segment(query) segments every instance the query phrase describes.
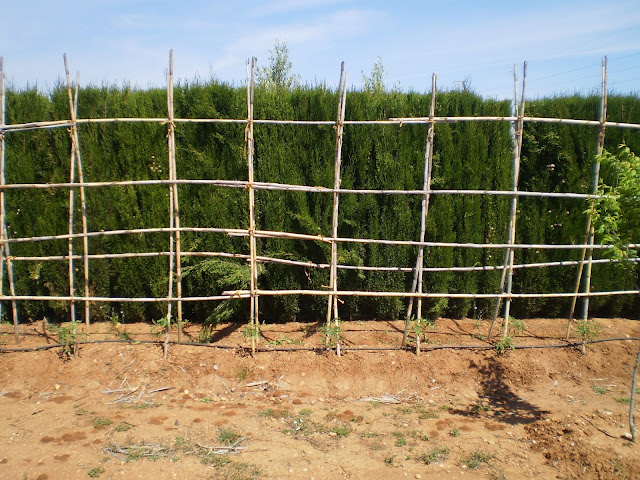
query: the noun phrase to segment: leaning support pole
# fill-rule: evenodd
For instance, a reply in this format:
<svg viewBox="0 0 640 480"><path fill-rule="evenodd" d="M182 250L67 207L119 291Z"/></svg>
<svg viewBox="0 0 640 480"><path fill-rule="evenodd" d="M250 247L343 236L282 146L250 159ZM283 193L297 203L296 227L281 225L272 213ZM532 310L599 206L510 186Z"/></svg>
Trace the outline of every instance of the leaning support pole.
<svg viewBox="0 0 640 480"><path fill-rule="evenodd" d="M437 74L432 74L432 91L429 118L431 119L428 131L425 152L425 162L423 184L424 193L421 205L421 219L420 242L425 242L426 224L429 209L432 169L433 148L435 131L435 123L433 119L435 115L436 93ZM420 245L412 285L412 292L422 292L424 260L424 246ZM406 346L408 338L408 332L413 306L413 297L411 297L407 311L403 336L402 346ZM417 304L417 318L422 319L422 297L418 297Z"/></svg>
<svg viewBox="0 0 640 480"><path fill-rule="evenodd" d="M88 230L86 199L82 162L79 143L79 138L77 128L78 95L79 83L79 74L76 78L75 91L73 95L67 56L65 54L64 58L70 114L72 125L69 131L71 140L72 156L72 162L74 157L75 159L80 186L79 187L81 203L82 227L83 235L82 239L83 243L83 263L84 285L84 295L86 299L90 296L89 279L89 247L87 234ZM86 330L89 334L90 322L90 304L89 300L85 299L84 304L84 311Z"/></svg>
<svg viewBox="0 0 640 480"><path fill-rule="evenodd" d="M336 140L334 164L334 185L333 202L332 225L332 238L337 238L338 232L339 194L337 190L340 188L341 180L341 159L344 127L347 83L347 75L344 70L344 61L341 64L341 72L338 93L339 103L336 124ZM328 297L327 320L327 327L330 327L333 313L333 320L335 324L336 337L334 338L336 345L336 355L341 356L339 332L338 297L336 293L338 289L337 278L337 241L331 240L331 262L329 287L332 293Z"/></svg>
<svg viewBox="0 0 640 480"><path fill-rule="evenodd" d="M569 318L567 328L566 338L569 339L577 298L577 293L579 292L581 283L585 257L588 251L587 265L584 282L584 292L590 292L591 274L593 259L593 249L587 248L587 244L593 248L595 237L590 214L587 219L587 223L585 237L585 247L582 251L581 256L581 260L576 277L576 283L572 300ZM607 56L602 58L602 86L600 112L596 156L593 167L593 177L591 193L596 194L599 182L600 162L600 157L604 148L605 133L607 112ZM589 301L589 297L585 297L583 301L583 307L582 320L586 321L588 317ZM591 202L591 209L594 205L594 199Z"/></svg>
<svg viewBox="0 0 640 480"><path fill-rule="evenodd" d="M527 62L524 62L523 69L523 83L521 100L519 106L517 98L517 69L514 64L514 103L517 119L514 129L513 181L513 194L508 229L508 237L507 244L511 244L515 243L517 212L518 188L521 153L524 121L526 77ZM504 292L505 277L507 285L506 295L511 295L512 291L513 266L514 262L514 248L508 247L505 254L504 268L502 274L499 294ZM507 335L511 298L507 296L505 300L505 309L503 327L503 337ZM500 297L496 301L496 305L492 322L488 335L489 340L492 336L493 332L498 316L500 304Z"/></svg>
<svg viewBox="0 0 640 480"><path fill-rule="evenodd" d="M2 240L2 255L6 263L9 288L11 296L15 297L15 288L12 263L9 244L6 240L8 239L8 231L6 227L6 204L5 191L3 188L0 192L0 240ZM0 126L4 127L6 123L6 86L3 57L0 57ZM0 185L5 185L5 152L6 148L4 134L4 130L0 130ZM12 298L11 302L14 328L14 339L16 344L19 343L19 320L16 300ZM0 260L0 294L3 294L4 268ZM0 305L0 315L2 310Z"/></svg>
<svg viewBox="0 0 640 480"><path fill-rule="evenodd" d="M180 219L179 210L178 185L174 182L171 186L172 208L173 224L176 229L174 233L175 256L174 260L175 264L176 294L177 298L176 307L178 334L178 342L182 341L182 287L181 254ZM177 177L176 151L175 140L174 104L173 83L173 49L170 53L169 80L167 84L168 93L167 97L168 127L168 133L167 135L168 143L169 167L170 179L176 181Z"/></svg>
<svg viewBox="0 0 640 480"><path fill-rule="evenodd" d="M248 60L246 65L247 75L247 124L245 132L245 147L247 152L248 174L249 216L250 280L250 319L251 347L252 355L255 355L256 349L256 339L258 334L259 322L259 309L257 289L258 285L256 231L255 208L254 167L254 122L253 124L254 109L255 66L256 58L252 57L250 64Z"/></svg>

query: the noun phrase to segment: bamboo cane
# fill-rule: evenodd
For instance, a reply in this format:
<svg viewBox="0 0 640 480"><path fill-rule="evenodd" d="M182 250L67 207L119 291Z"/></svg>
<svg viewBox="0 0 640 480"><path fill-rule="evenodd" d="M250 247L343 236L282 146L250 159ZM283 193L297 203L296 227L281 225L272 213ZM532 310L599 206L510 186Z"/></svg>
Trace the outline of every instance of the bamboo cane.
<svg viewBox="0 0 640 480"><path fill-rule="evenodd" d="M79 79L79 73L76 78L75 92L72 97L72 86L71 82L67 56L65 54L64 59L70 115L72 124L69 130L72 152L72 159L75 158L79 182L84 184L84 179L76 120L77 118ZM88 227L85 188L81 185L79 188L80 192L82 223L83 261L84 291L85 297L89 297L89 277L88 238L86 235ZM84 309L85 322L87 334L89 333L90 323L90 303L85 300Z"/></svg>
<svg viewBox="0 0 640 480"><path fill-rule="evenodd" d="M68 265L69 287L69 295L72 299L75 297L74 274L73 249L73 239L77 238L74 233L74 225L75 193L75 189L69 189L69 203L68 226L68 246L69 258ZM76 158L75 160L76 151L72 145L70 156L70 183L75 183L75 176ZM74 326L75 332L76 317L75 302L71 299L69 303L70 313L70 320ZM63 57L66 75L69 76L67 57L65 52ZM73 122L71 122L71 129L73 129ZM73 110L73 104L69 107Z"/></svg>
<svg viewBox="0 0 640 480"><path fill-rule="evenodd" d="M256 339L259 323L259 318L257 286L257 264L256 257L257 253L256 240L255 202L254 179L254 126L253 122L254 110L255 57L252 57L250 64L248 60L246 64L247 76L247 126L245 132L245 145L247 152L248 174L249 214L250 269L250 292L251 296L250 303L251 347L253 356L256 350Z"/></svg>
<svg viewBox="0 0 640 480"><path fill-rule="evenodd" d="M169 189L169 223L171 231L169 238L169 253L168 291L167 298L169 299L173 297L173 283L174 271L176 231L175 218L175 200L174 191L171 186ZM173 50L170 50L169 59L169 68L166 73L167 89L167 109L170 116L173 109ZM172 310L172 301L168 301L165 330L164 357L167 358L170 337ZM169 149L168 147L169 180L175 180L174 176L172 156L172 133L174 126L170 118L167 120L168 128L168 135Z"/></svg>
<svg viewBox="0 0 640 480"><path fill-rule="evenodd" d="M0 57L0 126L4 127L6 123L6 81L3 57ZM7 268L7 274L10 294L15 295L15 287L12 262L10 256L10 248L8 243L2 243L2 257ZM6 200L4 191L0 191L0 239L4 240L9 238L8 231L6 227ZM6 149L5 144L4 131L0 129L0 185L5 185L5 163L6 159L5 155ZM19 321L17 305L15 300L11 300L14 331L14 340L17 345L19 342ZM0 294L4 294L4 267L0 260ZM0 303L0 316L1 318L2 307Z"/></svg>
<svg viewBox="0 0 640 480"><path fill-rule="evenodd" d="M177 183L171 183L171 194L173 198L173 208L171 214L174 218L173 222L176 229L174 233L175 255L175 267L177 302L176 301L178 336L178 342L182 341L182 329L183 317L181 297L182 293L181 249L180 224L178 189ZM174 116L173 69L173 49L170 53L169 81L167 85L168 93L167 112L168 110L168 133L167 135L168 143L170 179L174 181L177 180L176 148L175 143L175 129Z"/></svg>
<svg viewBox="0 0 640 480"><path fill-rule="evenodd" d="M341 182L341 162L346 100L346 88L347 76L344 69L344 62L342 62L338 92L338 109L336 123L336 139L334 161L334 190L339 189ZM327 319L327 327L329 328L333 316L336 331L339 331L338 299L335 293L328 296ZM333 292L337 292L337 243L331 240L331 263L329 287ZM339 193L334 191L333 198L332 227L332 236L337 238L338 226L339 200ZM340 343L339 338L335 338L336 346L336 354L340 357ZM324 340L329 341L328 337Z"/></svg>
<svg viewBox="0 0 640 480"><path fill-rule="evenodd" d="M243 189L247 188L248 182L243 181L221 180L184 179L182 180L134 180L99 182L73 182L30 184L12 184L0 185L0 190L31 189L76 188L85 187L118 187L122 186L175 185L207 185L222 187ZM608 195L574 193L568 192L560 192L514 191L490 190L444 189L430 189L426 191L430 195L474 195L531 197L538 198L553 198L576 199L582 200L608 198ZM254 190L311 192L353 194L412 195L424 195L426 190L372 189L337 189L320 186L312 186L264 182L254 182Z"/></svg>
<svg viewBox="0 0 640 480"><path fill-rule="evenodd" d="M436 117L432 119L419 117L397 118L385 120L367 121L345 120L344 125L392 125L399 126L407 124L450 123L473 122L512 122L517 121L517 117L500 116L492 117L488 116L462 117ZM70 127L72 122L66 120L59 121L46 121L7 125L3 127L3 131L24 131L40 129L48 129ZM110 118L78 119L77 124L122 123L158 123L162 124L166 123L166 118L139 118L130 117L126 118ZM523 117L523 122L592 126L600 126L600 122L596 120L570 119L539 117ZM319 121L267 120L255 119L253 124L295 125L335 126L335 121ZM173 120L177 123L213 123L246 124L247 119L188 119L183 118ZM640 130L640 124L607 121L604 126L626 129Z"/></svg>
<svg viewBox="0 0 640 480"><path fill-rule="evenodd" d="M425 149L425 158L423 182L423 190L424 192L421 204L421 215L420 242L425 242L426 224L428 214L431 188L432 165L434 134L435 125L433 122L429 124ZM424 257L424 247L420 245L416 263L416 268L412 284L412 291L422 291L423 285ZM409 303L404 327L402 345L405 346L407 342L410 319L412 314L413 302L413 297ZM430 118L435 117L435 105L437 76L434 72L432 76L432 91L430 107ZM422 319L422 298L418 298L417 303L417 320ZM416 353L419 353L419 333L417 337Z"/></svg>
<svg viewBox="0 0 640 480"><path fill-rule="evenodd" d="M513 182L513 192L517 192L518 188L523 129L524 124L522 118L524 117L525 101L526 75L527 62L524 62L523 69L523 76L522 97L518 105L517 80L517 70L514 64L514 107L516 111L518 119L514 128ZM505 260L504 264L506 268L503 270L500 285L500 291L502 292L504 285L505 275L507 280L507 293L511 295L512 289L513 268L514 260L514 252L513 248L508 248L505 254ZM511 210L508 229L508 243L514 243L516 231L517 202L518 197L513 195L511 205ZM510 306L510 298L506 296L505 305L505 311L503 325L503 337L506 337L508 329ZM497 319L500 303L499 298L496 302L493 320L488 333L488 338L491 338Z"/></svg>
<svg viewBox="0 0 640 480"><path fill-rule="evenodd" d="M605 130L607 110L607 56L602 58L602 75L601 92L600 119L598 132L596 157L593 167L593 176L591 192L596 194L599 182L600 159L604 146ZM580 260L584 260L587 252L586 244L593 246L595 238L591 215L587 217L587 223L585 237L585 247L582 251ZM593 261L593 250L589 249L584 287L587 292L590 288L591 272ZM567 327L566 339L569 339L577 297L573 297ZM575 293L579 290L584 265L581 261L576 277L576 282ZM588 315L589 301L587 297L583 301L583 311L582 320L586 322ZM591 208L594 209L594 201L591 201Z"/></svg>
<svg viewBox="0 0 640 480"><path fill-rule="evenodd" d="M377 297L381 298L388 297L407 298L405 297L438 298L477 299L516 298L522 299L539 298L572 298L574 292L544 293L513 293L509 296L507 293L495 294L455 293L427 292L387 291L343 291L337 290L337 296ZM98 297L42 295L0 295L0 301L14 300L19 301L85 301L111 303L140 303L171 302L175 301L176 297ZM195 302L250 298L250 290L223 291L221 295L210 296L182 297L183 302ZM324 290L270 290L256 289L256 294L265 296L288 295L325 296L332 295L334 291ZM579 292L578 297L593 297L631 295L640 295L640 290L619 290L612 291Z"/></svg>

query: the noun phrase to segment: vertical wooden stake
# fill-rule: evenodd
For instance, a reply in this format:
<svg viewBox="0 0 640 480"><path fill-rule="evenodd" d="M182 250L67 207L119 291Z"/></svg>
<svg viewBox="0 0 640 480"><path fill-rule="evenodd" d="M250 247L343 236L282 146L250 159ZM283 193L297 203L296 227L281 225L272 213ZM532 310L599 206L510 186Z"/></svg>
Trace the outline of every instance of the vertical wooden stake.
<svg viewBox="0 0 640 480"><path fill-rule="evenodd" d="M2 251L1 253L6 263L9 287L11 296L15 296L15 288L11 256L9 243L5 241L9 238L6 226L6 201L4 188L0 192L0 236ZM3 57L0 56L0 126L6 125L6 86ZM0 185L5 185L5 146L4 131L0 129ZM12 298L11 302L14 328L14 339L16 344L19 343L19 320L16 300ZM3 293L4 267L0 261L0 294ZM2 311L0 306L0 316Z"/></svg>
<svg viewBox="0 0 640 480"><path fill-rule="evenodd" d="M169 185L169 223L171 231L169 237L169 262L168 295L164 348L164 357L167 358L170 338L172 310L173 286L174 264L175 220L175 201L173 185ZM169 59L169 68L166 75L167 81L167 110L169 113L169 117L167 121L168 127L168 161L169 181L174 180L174 176L172 154L172 142L174 127L173 120L171 117L173 110L173 50L170 50Z"/></svg>
<svg viewBox="0 0 640 480"><path fill-rule="evenodd" d="M255 64L256 60L253 56L251 62L247 61L246 68L247 72L247 124L245 132L245 144L247 152L248 170L249 216L250 265L250 313L251 343L252 355L255 355L256 347L256 338L258 333L259 319L259 315L257 289L257 251L255 233L256 228L255 213L254 168L254 126L253 121L254 109Z"/></svg>
<svg viewBox="0 0 640 480"><path fill-rule="evenodd" d="M430 120L425 151L425 162L423 184L424 193L421 206L421 219L420 242L425 242L426 224L429 207L432 172L433 147L435 131L435 122L432 120L435 115L436 93L437 74L432 74L432 92L430 108ZM424 246L420 245L418 254L412 287L412 292L418 292L422 293L424 258ZM412 313L413 303L413 297L411 297L406 317L402 345L406 346L408 338L409 325ZM417 318L422 319L422 298L418 296L417 303ZM419 338L417 338L416 351L419 355Z"/></svg>
<svg viewBox="0 0 640 480"><path fill-rule="evenodd" d="M341 187L341 160L344 126L347 84L347 75L344 69L344 62L342 62L340 79L338 91L338 97L339 101L336 124L336 141L334 163L334 187L333 202L332 225L332 238L336 239L338 232L339 194L337 190ZM329 286L332 292L328 297L327 324L327 328L331 326L332 313L335 324L336 336L335 340L336 344L336 354L340 357L341 351L339 333L339 322L337 289L337 241L331 240L331 258L330 279Z"/></svg>
<svg viewBox="0 0 640 480"><path fill-rule="evenodd" d="M600 162L600 157L604 147L605 131L607 112L607 56L602 58L602 74L601 93L600 116L600 122L598 133L596 157L593 167L593 176L591 192L594 195L597 191L599 182ZM586 245L594 246L594 230L590 215L587 219L587 224L585 238L585 247L582 251L581 258L576 279L576 285L574 290L574 294L578 293L581 281L585 257L588 251L587 269L585 274L584 291L587 294L590 290L593 248L587 249ZM568 339L570 335L570 331L577 299L577 294L572 299L571 307L567 329L566 338ZM589 300L589 296L583 298L583 306L582 321L588 320ZM591 200L591 207L593 208L595 201Z"/></svg>
<svg viewBox="0 0 640 480"><path fill-rule="evenodd" d="M177 298L176 307L178 334L178 342L182 341L182 293L181 252L181 241L180 222L178 192L178 184L171 184L172 210L170 214L173 216L173 224L176 230L171 234L174 236L175 248L175 259L176 293ZM177 168L175 138L174 107L174 95L173 50L171 50L170 55L169 78L167 86L168 92L167 100L168 120L168 132L167 136L168 142L169 166L170 179L177 180Z"/></svg>
<svg viewBox="0 0 640 480"><path fill-rule="evenodd" d="M72 162L75 158L79 182L84 184L84 179L77 127L78 91L79 87L79 73L76 77L75 92L72 96L72 88L67 57L65 53L64 58L68 98L72 125L69 132L70 133L72 154L71 153ZM84 311L86 330L89 334L90 322L90 303L88 299L90 294L89 281L89 260L88 253L89 249L87 233L88 233L88 226L85 187L81 185L79 188L80 192L83 238L83 257L84 291L85 300L84 303Z"/></svg>
<svg viewBox="0 0 640 480"><path fill-rule="evenodd" d="M69 238L68 243L68 252L69 256L68 263L69 289L69 294L71 298L69 303L70 307L70 320L73 324L75 334L76 315L75 302L73 298L75 296L74 275L73 244L73 238ZM69 202L68 231L69 235L73 235L74 231L75 188L69 188ZM73 139L72 142L70 160L70 183L75 183L76 151L73 145ZM69 70L68 66L67 55L63 55L66 75L69 79ZM72 100L70 96L70 109L73 110Z"/></svg>
<svg viewBox="0 0 640 480"><path fill-rule="evenodd" d="M511 204L511 210L508 228L508 238L507 243L511 244L515 243L517 213L517 196L519 177L524 121L526 80L527 62L524 62L523 69L523 78L522 95L519 107L517 99L517 68L514 66L515 103L514 103L518 119L514 128L513 182L512 188L514 193ZM508 328L511 299L513 271L514 257L514 248L508 248L505 254L505 258L500 287L500 293L503 293L505 278L507 283L507 296L505 300L505 310L503 326L503 337L507 336ZM500 302L500 298L496 302L493 320L489 331L488 338L491 338L499 310Z"/></svg>

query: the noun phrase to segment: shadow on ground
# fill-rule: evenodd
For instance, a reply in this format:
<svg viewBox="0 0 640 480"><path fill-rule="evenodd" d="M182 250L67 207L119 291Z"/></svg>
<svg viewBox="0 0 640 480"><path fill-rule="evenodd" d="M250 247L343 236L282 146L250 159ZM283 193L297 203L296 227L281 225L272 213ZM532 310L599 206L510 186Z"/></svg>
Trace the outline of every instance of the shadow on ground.
<svg viewBox="0 0 640 480"><path fill-rule="evenodd" d="M465 416L491 418L498 421L512 425L521 424L530 424L547 416L550 412L542 409L530 403L514 392L508 382L510 372L499 357L489 357L481 367L473 361L470 362L470 370L476 370L481 377L479 396L482 400L478 403L463 409L452 410L451 413Z"/></svg>

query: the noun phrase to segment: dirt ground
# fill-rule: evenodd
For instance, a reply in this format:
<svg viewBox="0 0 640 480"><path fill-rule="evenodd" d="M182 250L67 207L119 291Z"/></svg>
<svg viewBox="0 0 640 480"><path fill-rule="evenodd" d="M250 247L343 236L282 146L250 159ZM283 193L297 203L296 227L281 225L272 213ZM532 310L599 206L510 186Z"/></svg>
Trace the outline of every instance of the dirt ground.
<svg viewBox="0 0 640 480"><path fill-rule="evenodd" d="M323 344L318 325L297 323L264 325L259 346L273 349L250 356L246 350L220 348L246 346L241 325L220 325L212 334L213 346L171 345L166 359L160 345L142 342L156 339L149 324L93 324L90 340L133 340L141 343L96 343L80 345L77 357L64 355L59 347L34 352L0 352L0 479L315 479L343 478L362 479L448 478L523 479L640 479L640 445L629 442L628 413L632 367L639 344L640 322L621 319L597 319L601 327L598 339L619 337L626 340L591 344L584 356L578 348L515 349L500 355L494 349L451 348L457 345L489 345L485 340L488 322L440 319L426 337L421 355L401 350L348 350L339 357L332 351L277 351ZM343 323L344 346L388 348L401 344L403 321ZM524 321L525 330L513 337L516 347L564 343L565 320L535 319ZM2 325L0 349L27 348L57 343L56 327L39 322L21 326L21 342L15 346L11 325ZM187 326L184 341L198 340L198 326Z"/></svg>

